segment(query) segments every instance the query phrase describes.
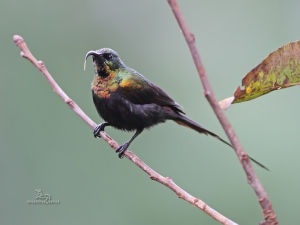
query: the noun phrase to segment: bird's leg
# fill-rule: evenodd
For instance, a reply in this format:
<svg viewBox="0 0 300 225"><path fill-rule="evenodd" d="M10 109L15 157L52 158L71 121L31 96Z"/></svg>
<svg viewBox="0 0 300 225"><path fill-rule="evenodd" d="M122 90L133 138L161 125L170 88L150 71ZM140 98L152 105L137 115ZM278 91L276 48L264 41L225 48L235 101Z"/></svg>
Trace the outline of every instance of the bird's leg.
<svg viewBox="0 0 300 225"><path fill-rule="evenodd" d="M100 131L104 131L104 129L106 126L110 126L111 125L107 122L102 122L104 123L99 123L101 124L97 125L93 132L95 138L97 137L101 138L100 133Z"/></svg>
<svg viewBox="0 0 300 225"><path fill-rule="evenodd" d="M127 149L131 143L143 130L144 129L137 129L135 134L133 135L129 141L119 147L116 151L118 154L119 158L122 158L124 154L124 153Z"/></svg>

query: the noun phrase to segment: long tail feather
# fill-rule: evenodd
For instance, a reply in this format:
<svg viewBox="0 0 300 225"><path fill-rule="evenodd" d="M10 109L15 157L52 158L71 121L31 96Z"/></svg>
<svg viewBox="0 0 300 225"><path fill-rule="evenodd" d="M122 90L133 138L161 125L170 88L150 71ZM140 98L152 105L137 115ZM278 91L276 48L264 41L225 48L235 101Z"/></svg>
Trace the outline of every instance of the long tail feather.
<svg viewBox="0 0 300 225"><path fill-rule="evenodd" d="M178 118L174 119L175 122L181 125L185 126L194 130L200 133L201 133L212 136L220 140L220 141L233 148L231 144L223 139L221 137L214 133L206 129L195 122L191 120L185 116L184 115L180 115ZM269 169L261 163L253 158L249 156L249 159L256 164L264 169L268 170L269 172Z"/></svg>

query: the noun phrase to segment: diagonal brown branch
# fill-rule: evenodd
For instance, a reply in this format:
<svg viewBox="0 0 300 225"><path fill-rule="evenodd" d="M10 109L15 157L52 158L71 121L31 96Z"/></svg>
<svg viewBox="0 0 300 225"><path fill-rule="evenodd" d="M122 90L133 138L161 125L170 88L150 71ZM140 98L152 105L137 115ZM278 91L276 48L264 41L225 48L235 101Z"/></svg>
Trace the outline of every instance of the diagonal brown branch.
<svg viewBox="0 0 300 225"><path fill-rule="evenodd" d="M176 0L167 0L177 21L187 43L193 58L194 63L196 67L204 90L204 94L211 106L218 119L231 142L246 174L248 183L250 184L257 196L260 205L262 209L265 221L261 222L261 224L266 225L274 225L278 224L277 217L273 209L272 205L266 192L263 186L255 173L251 163L248 156L242 146L229 121L220 107L214 93L207 76L203 65L201 59L200 55L196 47L194 35L190 31Z"/></svg>
<svg viewBox="0 0 300 225"><path fill-rule="evenodd" d="M213 218L222 224L227 225L238 225L212 208L200 199L193 196L183 189L176 184L171 178L163 176L151 168L133 153L129 151L125 151L125 157L131 161L146 173L148 174L151 179L156 181L162 184L170 189L180 198L194 206L200 209ZM22 37L18 35L14 35L13 39L16 45L20 48L21 52L21 56L28 60L40 71L50 84L56 94L57 94L62 98L64 102L68 104L71 109L85 122L93 129L96 127L96 123L89 118L81 109L60 87L53 78L46 68L42 61L38 61L32 54L28 48ZM101 137L115 150L119 147L119 144L104 132L100 132Z"/></svg>

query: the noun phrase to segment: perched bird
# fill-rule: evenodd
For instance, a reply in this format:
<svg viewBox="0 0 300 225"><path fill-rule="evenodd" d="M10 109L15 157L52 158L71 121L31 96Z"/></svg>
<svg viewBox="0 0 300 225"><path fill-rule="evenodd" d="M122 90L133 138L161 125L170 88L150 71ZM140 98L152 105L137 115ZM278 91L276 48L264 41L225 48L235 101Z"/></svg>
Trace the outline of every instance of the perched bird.
<svg viewBox="0 0 300 225"><path fill-rule="evenodd" d="M116 151L121 158L131 143L143 130L159 123L163 123L167 120L172 120L179 124L190 128L200 133L213 136L227 145L231 147L229 143L214 133L204 128L195 122L185 116L180 105L178 104L159 87L151 82L142 75L133 69L126 66L120 58L117 52L108 48L103 48L96 51L88 51L85 57L84 69L88 57L92 55L95 71L95 75L92 84L92 95L95 106L99 114L105 121L97 126L94 131L94 137L100 137L99 132L104 130L105 126L112 126L119 129L129 131L136 131L129 141L119 147ZM252 161L265 168L262 164L251 158Z"/></svg>

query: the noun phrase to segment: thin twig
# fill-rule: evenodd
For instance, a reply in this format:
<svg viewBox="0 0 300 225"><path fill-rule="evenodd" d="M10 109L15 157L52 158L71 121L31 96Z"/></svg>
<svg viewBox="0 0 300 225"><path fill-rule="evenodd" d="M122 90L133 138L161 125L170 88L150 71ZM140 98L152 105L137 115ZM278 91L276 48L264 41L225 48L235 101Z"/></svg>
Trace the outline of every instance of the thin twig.
<svg viewBox="0 0 300 225"><path fill-rule="evenodd" d="M177 185L171 178L163 176L151 168L133 153L127 150L125 153L126 158L127 158L149 175L151 179L160 183L172 190L177 196L187 202L203 211L216 220L225 225L238 225L209 206L201 200L193 196ZM30 61L44 76L48 81L52 87L55 93L61 97L65 103L67 103L72 110L93 129L98 125L88 117L81 109L60 87L53 78L46 68L43 62L36 59L32 54L28 48L22 37L18 35L14 35L13 39L16 45L20 48L21 52L21 56ZM104 132L100 132L101 137L115 150L119 147L119 144L108 135Z"/></svg>
<svg viewBox="0 0 300 225"><path fill-rule="evenodd" d="M262 209L265 221L261 222L261 224L266 225L278 225L277 217L273 209L272 205L266 192L263 186L255 173L255 172L247 154L245 152L229 121L220 107L216 98L205 71L205 69L202 63L200 55L196 47L194 35L190 31L176 0L167 0L177 21L186 41L192 55L194 63L196 67L204 90L204 94L213 109L213 110L227 135L239 159L246 174L248 183L250 184L256 194Z"/></svg>

